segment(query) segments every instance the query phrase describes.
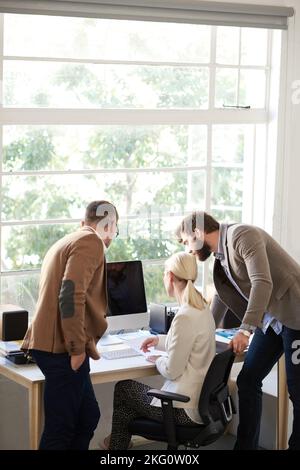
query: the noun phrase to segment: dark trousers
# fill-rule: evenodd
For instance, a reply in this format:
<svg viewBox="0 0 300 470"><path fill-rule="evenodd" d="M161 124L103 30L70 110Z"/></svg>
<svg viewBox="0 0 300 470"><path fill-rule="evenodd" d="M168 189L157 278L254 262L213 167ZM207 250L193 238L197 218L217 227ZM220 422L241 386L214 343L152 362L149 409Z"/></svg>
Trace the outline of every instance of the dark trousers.
<svg viewBox="0 0 300 470"><path fill-rule="evenodd" d="M262 382L284 352L285 357L288 392L293 405L293 426L292 433L289 439L289 449L300 450L300 349L300 331L284 327L280 335L277 335L270 326L265 334L258 328L257 328L254 336L246 356L245 362L237 380L239 399L239 424L237 434L237 438L235 449L257 449L259 437L261 416L262 412Z"/></svg>
<svg viewBox="0 0 300 470"><path fill-rule="evenodd" d="M71 368L70 361L70 357L67 353L55 354L41 351L33 350L32 355L45 377L44 403L45 421L44 430L41 438L39 450L52 450L56 449L67 450L73 449L82 450L87 450L100 418L100 411L95 396L89 373L89 359L87 356L81 367L76 372Z"/></svg>

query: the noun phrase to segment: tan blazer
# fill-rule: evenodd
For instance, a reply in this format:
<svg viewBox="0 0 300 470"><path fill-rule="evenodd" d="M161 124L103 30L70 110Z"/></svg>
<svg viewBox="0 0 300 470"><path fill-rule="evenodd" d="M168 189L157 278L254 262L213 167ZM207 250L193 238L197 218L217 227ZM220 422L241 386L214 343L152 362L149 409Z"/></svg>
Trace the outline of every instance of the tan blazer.
<svg viewBox="0 0 300 470"><path fill-rule="evenodd" d="M215 325L213 317L208 307L201 311L188 305L184 305L179 310L175 316L167 335L159 335L159 342L156 349L166 350L169 355L160 357L156 362L156 366L161 375L167 379L161 389L171 392L190 396L190 401L186 403L174 402L174 407L185 408L192 419L197 422L201 422L198 410L198 403L204 379L211 362L215 355ZM161 406L160 400L154 398L150 404L156 406Z"/></svg>
<svg viewBox="0 0 300 470"><path fill-rule="evenodd" d="M98 359L99 355L96 348L96 344L107 328L106 315L107 306L106 269L104 253L104 244L93 228L86 226L58 241L48 251L43 262L40 276L39 295L34 318L25 336L22 346L25 350L35 349L55 353L67 352L71 355L77 355L86 351L91 358Z"/></svg>
<svg viewBox="0 0 300 470"><path fill-rule="evenodd" d="M272 237L263 230L257 227L243 224L228 225L225 246L225 252L232 277L242 292L249 299L248 303L235 288L226 276L219 260L215 259L214 270L214 283L218 294L213 300L211 307L217 326L228 308L244 323L253 326L262 326L263 313L268 312L284 325L293 329L300 330L300 266Z"/></svg>

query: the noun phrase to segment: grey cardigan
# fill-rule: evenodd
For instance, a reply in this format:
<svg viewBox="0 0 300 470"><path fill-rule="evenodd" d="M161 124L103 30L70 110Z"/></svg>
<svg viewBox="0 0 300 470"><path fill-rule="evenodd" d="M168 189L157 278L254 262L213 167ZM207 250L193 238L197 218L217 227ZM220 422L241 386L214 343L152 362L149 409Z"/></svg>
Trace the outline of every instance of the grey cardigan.
<svg viewBox="0 0 300 470"><path fill-rule="evenodd" d="M227 227L224 251L232 277L243 293L249 300L245 300L235 288L226 276L219 260L215 259L214 270L214 282L217 293L213 300L211 307L217 326L229 308L243 323L254 326L261 326L264 313L268 312L284 325L293 329L300 329L300 266L272 237L263 230L257 227L243 224L235 224Z"/></svg>

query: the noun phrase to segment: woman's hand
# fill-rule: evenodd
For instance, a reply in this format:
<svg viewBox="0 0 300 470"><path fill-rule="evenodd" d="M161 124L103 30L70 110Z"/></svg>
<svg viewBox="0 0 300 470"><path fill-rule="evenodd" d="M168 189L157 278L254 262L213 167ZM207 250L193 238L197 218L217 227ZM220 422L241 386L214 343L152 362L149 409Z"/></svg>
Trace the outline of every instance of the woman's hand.
<svg viewBox="0 0 300 470"><path fill-rule="evenodd" d="M147 357L146 360L152 363L155 363L157 359L161 357L160 355L151 355Z"/></svg>
<svg viewBox="0 0 300 470"><path fill-rule="evenodd" d="M152 336L150 337L145 339L141 345L140 349L144 352L144 353L149 352L149 348L157 346L159 340L158 336Z"/></svg>

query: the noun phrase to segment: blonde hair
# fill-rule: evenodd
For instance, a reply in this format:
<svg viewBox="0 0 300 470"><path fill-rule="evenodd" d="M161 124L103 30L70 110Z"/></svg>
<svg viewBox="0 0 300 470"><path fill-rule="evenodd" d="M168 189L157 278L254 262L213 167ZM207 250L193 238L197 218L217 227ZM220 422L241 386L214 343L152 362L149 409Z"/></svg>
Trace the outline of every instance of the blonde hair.
<svg viewBox="0 0 300 470"><path fill-rule="evenodd" d="M172 272L179 281L186 281L186 286L185 286L182 298L183 303L187 304L202 311L206 306L207 302L206 301L199 291L195 288L194 283L197 277L198 271L196 259L194 255L184 252L180 252L172 255L165 263L165 267L167 271Z"/></svg>

